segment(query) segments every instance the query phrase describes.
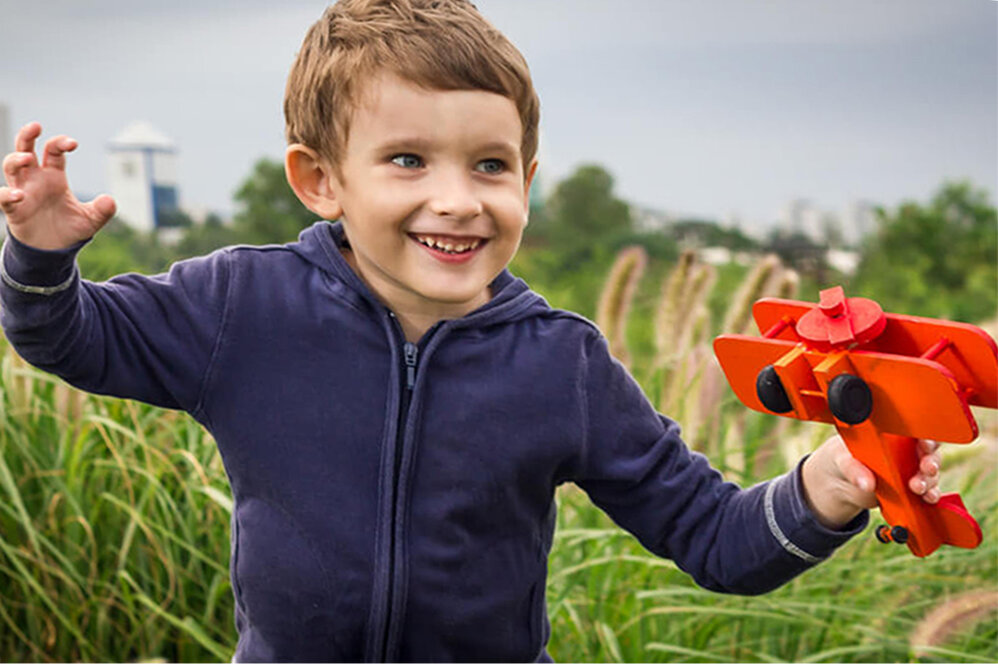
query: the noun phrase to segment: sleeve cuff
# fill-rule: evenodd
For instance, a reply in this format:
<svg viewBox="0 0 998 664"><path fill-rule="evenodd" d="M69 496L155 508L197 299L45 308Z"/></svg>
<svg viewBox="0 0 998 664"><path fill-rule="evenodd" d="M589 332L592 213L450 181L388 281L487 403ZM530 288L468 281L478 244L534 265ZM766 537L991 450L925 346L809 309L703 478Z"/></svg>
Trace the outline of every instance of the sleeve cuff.
<svg viewBox="0 0 998 664"><path fill-rule="evenodd" d="M82 241L62 250L43 250L34 248L19 241L9 231L0 250L0 275L5 285L21 292L43 295L53 294L69 287L77 273L75 258L78 252L89 241Z"/></svg>
<svg viewBox="0 0 998 664"><path fill-rule="evenodd" d="M793 471L772 481L766 488L765 501L766 520L772 534L786 551L809 563L814 564L826 558L847 541L867 527L869 520L869 511L864 511L840 530L832 530L822 525L807 506L804 497L801 473L803 461Z"/></svg>

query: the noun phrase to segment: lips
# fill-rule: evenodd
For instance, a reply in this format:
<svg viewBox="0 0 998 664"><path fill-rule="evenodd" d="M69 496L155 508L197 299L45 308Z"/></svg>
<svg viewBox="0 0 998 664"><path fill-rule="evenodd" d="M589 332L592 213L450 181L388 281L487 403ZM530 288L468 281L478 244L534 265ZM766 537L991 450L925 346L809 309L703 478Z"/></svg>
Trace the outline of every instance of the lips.
<svg viewBox="0 0 998 664"><path fill-rule="evenodd" d="M459 236L435 234L409 233L410 237L420 244L438 253L453 256L469 255L474 252L487 242L487 239L473 236Z"/></svg>
<svg viewBox="0 0 998 664"><path fill-rule="evenodd" d="M478 255L489 240L483 237L467 235L463 236L440 234L416 233L409 233L409 237L429 255L439 263L453 265L465 264Z"/></svg>

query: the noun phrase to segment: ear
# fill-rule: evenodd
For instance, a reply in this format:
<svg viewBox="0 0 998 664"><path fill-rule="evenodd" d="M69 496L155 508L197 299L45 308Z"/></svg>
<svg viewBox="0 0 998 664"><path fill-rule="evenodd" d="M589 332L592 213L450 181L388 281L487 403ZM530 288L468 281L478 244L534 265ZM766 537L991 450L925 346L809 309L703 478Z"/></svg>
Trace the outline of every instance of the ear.
<svg viewBox="0 0 998 664"><path fill-rule="evenodd" d="M529 213L530 203L530 191L538 166L538 160L535 158L528 167L526 171L526 176L524 182L524 209L525 213Z"/></svg>
<svg viewBox="0 0 998 664"><path fill-rule="evenodd" d="M285 158L285 170L287 181L298 198L304 206L324 219L335 220L343 215L342 207L336 194L335 175L331 166L319 156L316 151L302 144L293 144L287 147Z"/></svg>

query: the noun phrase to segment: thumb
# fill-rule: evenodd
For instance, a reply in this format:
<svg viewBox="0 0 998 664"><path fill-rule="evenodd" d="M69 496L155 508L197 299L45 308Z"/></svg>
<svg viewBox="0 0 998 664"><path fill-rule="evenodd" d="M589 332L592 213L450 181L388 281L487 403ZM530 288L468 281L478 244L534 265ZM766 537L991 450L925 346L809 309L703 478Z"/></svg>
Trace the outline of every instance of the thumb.
<svg viewBox="0 0 998 664"><path fill-rule="evenodd" d="M114 200L111 196L105 194L99 196L89 203L84 205L91 220L96 223L98 229L107 223L114 215L116 211L116 204Z"/></svg>
<svg viewBox="0 0 998 664"><path fill-rule="evenodd" d="M874 491L876 484L876 480L874 474L867 467L852 456L846 449L837 457L837 465L843 477L847 481L858 490L866 494L867 502L874 504L876 503Z"/></svg>

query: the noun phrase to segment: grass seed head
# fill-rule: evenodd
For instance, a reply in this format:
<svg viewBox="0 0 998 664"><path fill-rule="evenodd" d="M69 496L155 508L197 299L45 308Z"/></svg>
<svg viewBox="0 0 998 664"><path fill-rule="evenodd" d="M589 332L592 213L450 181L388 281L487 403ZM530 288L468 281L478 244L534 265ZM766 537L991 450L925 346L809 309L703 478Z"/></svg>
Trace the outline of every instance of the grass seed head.
<svg viewBox="0 0 998 664"><path fill-rule="evenodd" d="M910 636L909 641L914 655L919 658L932 656L931 649L939 647L945 643L954 635L971 627L987 617L993 620L998 609L998 588L965 592L955 596L937 606L918 623Z"/></svg>

